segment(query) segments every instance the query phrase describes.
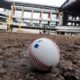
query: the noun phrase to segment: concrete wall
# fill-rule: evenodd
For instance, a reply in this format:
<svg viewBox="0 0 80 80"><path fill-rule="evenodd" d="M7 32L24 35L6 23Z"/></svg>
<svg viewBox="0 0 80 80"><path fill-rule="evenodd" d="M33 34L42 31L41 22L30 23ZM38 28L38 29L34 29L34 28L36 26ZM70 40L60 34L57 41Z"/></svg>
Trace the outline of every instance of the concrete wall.
<svg viewBox="0 0 80 80"><path fill-rule="evenodd" d="M22 28L22 29L17 28L13 28L12 32L20 32L29 33L38 34L42 33L43 35L43 30L35 29L29 29L25 28L27 29ZM57 34L56 31L50 30L46 30L46 33L44 34L56 35Z"/></svg>
<svg viewBox="0 0 80 80"><path fill-rule="evenodd" d="M33 29L26 29L28 28L25 29L13 28L12 32L21 32L28 33L39 34L41 32L43 31L38 29L37 30Z"/></svg>
<svg viewBox="0 0 80 80"><path fill-rule="evenodd" d="M55 28L59 31L70 32L80 32L80 27L74 26L58 26Z"/></svg>

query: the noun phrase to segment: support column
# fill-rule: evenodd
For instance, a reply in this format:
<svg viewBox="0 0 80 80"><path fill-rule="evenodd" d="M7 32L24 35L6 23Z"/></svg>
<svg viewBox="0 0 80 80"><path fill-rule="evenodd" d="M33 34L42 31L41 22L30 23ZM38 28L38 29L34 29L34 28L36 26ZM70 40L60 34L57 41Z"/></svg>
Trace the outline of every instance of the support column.
<svg viewBox="0 0 80 80"><path fill-rule="evenodd" d="M8 20L8 32L11 32L12 31L11 26L11 25L13 21L13 16L15 13L15 8L16 10L14 2L12 6L11 4L11 9L9 13Z"/></svg>
<svg viewBox="0 0 80 80"><path fill-rule="evenodd" d="M42 25L43 17L42 19L43 11L44 10L41 10L40 15L40 25L42 28L43 23Z"/></svg>
<svg viewBox="0 0 80 80"><path fill-rule="evenodd" d="M62 17L63 19L63 12L59 12L57 16L58 22L57 26L58 24L58 26L62 26L63 22Z"/></svg>
<svg viewBox="0 0 80 80"><path fill-rule="evenodd" d="M34 10L32 8L31 17L31 23L33 27L33 18Z"/></svg>
<svg viewBox="0 0 80 80"><path fill-rule="evenodd" d="M22 32L22 25L24 20L23 15L24 17L24 7L22 7L22 11L21 20L19 27L19 32Z"/></svg>
<svg viewBox="0 0 80 80"><path fill-rule="evenodd" d="M50 11L48 14L48 24L50 27L51 20L51 16L52 12Z"/></svg>

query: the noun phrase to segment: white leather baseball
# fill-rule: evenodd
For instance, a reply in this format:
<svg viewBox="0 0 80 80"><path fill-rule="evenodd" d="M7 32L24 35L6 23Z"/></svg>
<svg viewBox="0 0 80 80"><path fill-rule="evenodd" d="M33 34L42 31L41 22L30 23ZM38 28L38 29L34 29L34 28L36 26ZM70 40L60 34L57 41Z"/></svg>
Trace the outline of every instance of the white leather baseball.
<svg viewBox="0 0 80 80"><path fill-rule="evenodd" d="M60 57L60 51L56 43L51 40L47 38L40 38L36 40L31 44L31 45L29 49L29 53L30 61L32 65L34 68L39 70L46 71L51 67L56 66L58 64Z"/></svg>

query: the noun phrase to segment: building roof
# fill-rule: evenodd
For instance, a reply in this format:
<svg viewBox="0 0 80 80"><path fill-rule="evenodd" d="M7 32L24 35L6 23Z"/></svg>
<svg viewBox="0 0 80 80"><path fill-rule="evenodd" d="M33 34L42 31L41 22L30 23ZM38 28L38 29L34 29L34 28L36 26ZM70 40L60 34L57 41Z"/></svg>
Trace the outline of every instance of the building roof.
<svg viewBox="0 0 80 80"><path fill-rule="evenodd" d="M10 9L11 7L11 3L8 2L4 0L0 0L0 6L1 8Z"/></svg>
<svg viewBox="0 0 80 80"><path fill-rule="evenodd" d="M22 3L18 2L15 2L15 5L28 7L33 7L37 8L35 7L40 8L51 9L55 9L53 8L58 9L60 8L58 7L45 5L36 4L30 3L26 3L22 2L24 3L20 2Z"/></svg>
<svg viewBox="0 0 80 80"><path fill-rule="evenodd" d="M74 14L80 14L80 0L67 0L61 7L60 9L63 11Z"/></svg>
<svg viewBox="0 0 80 80"><path fill-rule="evenodd" d="M42 5L30 3L19 2L15 2L14 1L15 5L28 7L34 7L47 9L55 9L53 8L58 9L60 8L58 7L45 5ZM9 9L11 8L11 4L13 4L13 2L8 2L4 0L0 0L0 7L1 7Z"/></svg>
<svg viewBox="0 0 80 80"><path fill-rule="evenodd" d="M68 6L73 4L73 3L77 1L75 0L66 0L65 3L60 7L64 8L68 7Z"/></svg>

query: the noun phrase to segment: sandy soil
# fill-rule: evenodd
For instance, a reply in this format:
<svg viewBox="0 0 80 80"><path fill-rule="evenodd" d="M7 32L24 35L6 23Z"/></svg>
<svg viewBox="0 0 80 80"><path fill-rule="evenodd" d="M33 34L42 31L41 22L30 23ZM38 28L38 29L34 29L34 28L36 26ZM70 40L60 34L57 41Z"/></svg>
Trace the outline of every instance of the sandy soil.
<svg viewBox="0 0 80 80"><path fill-rule="evenodd" d="M58 35L57 36L41 35L28 34L24 33L0 33L0 80L80 80L80 37L73 37L65 36L67 37ZM28 54L28 48L33 41L38 38L40 38L41 37L46 37L51 39L57 43L60 49L60 56L61 56L59 64L54 68L51 71L47 72L41 72L34 70L30 67L30 64Z"/></svg>

